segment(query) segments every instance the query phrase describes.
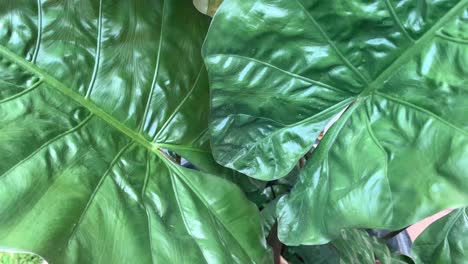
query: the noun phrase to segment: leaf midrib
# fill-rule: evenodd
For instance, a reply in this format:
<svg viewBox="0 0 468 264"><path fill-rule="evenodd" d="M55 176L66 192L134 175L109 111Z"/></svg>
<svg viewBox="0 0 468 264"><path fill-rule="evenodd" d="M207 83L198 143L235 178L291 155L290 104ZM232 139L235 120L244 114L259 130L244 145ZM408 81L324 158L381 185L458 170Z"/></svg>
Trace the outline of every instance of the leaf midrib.
<svg viewBox="0 0 468 264"><path fill-rule="evenodd" d="M17 64L29 72L37 76L45 83L46 83L66 96L85 108L108 124L139 144L148 149L164 161L168 159L160 153L160 149L165 147L177 149L180 148L189 148L189 146L179 145L152 143L145 139L144 136L136 132L128 127L96 105L96 104L69 88L61 82L50 75L42 69L14 53L4 46L0 44L0 55L5 57L11 61Z"/></svg>

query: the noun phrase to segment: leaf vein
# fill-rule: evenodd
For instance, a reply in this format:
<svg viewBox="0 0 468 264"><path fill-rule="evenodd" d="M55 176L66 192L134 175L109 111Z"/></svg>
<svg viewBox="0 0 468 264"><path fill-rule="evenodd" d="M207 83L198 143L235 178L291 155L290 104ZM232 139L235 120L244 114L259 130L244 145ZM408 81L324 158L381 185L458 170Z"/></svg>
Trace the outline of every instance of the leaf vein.
<svg viewBox="0 0 468 264"><path fill-rule="evenodd" d="M161 58L160 59L161 53L163 40L164 26L164 17L166 6L166 1L168 0L164 0L163 3L161 18L161 25L159 39L158 49L156 62L155 69L147 102L146 103L145 110L138 130L141 132L145 124L147 116L148 115L154 90L157 84L157 79L159 74L159 70Z"/></svg>
<svg viewBox="0 0 468 264"><path fill-rule="evenodd" d="M386 99L405 106L422 113L446 126L451 128L463 135L468 137L468 132L457 126L441 118L441 117L430 111L407 101L393 97L387 94L375 91L375 94L382 97Z"/></svg>
<svg viewBox="0 0 468 264"><path fill-rule="evenodd" d="M252 144L249 146L245 146L237 153L233 157L232 162L234 162L238 159L240 159L242 155L251 151L252 149L260 144L266 140L266 139L274 137L276 135L281 132L285 129L303 124L315 119L319 118L330 113L331 113L338 108L338 110L342 106L348 105L349 103L353 98L348 98L350 99L345 100L326 109L325 110L314 115L304 119L296 123L288 125L285 127L277 130L268 135L256 141Z"/></svg>
<svg viewBox="0 0 468 264"><path fill-rule="evenodd" d="M151 259L153 264L157 262L154 261L153 253L154 249L151 235L152 233L151 223L150 214L148 211L145 201L146 190L149 178L151 166L150 168L150 158L149 156L151 152L148 149L147 153L146 170L146 171L141 197L142 195L142 205L144 209L147 216L147 223L148 233L149 243L150 253Z"/></svg>
<svg viewBox="0 0 468 264"><path fill-rule="evenodd" d="M202 72L203 68L203 64L200 68L199 72L193 85L189 91L179 103L175 109L169 117L161 127L159 131L155 135L153 140L156 141L157 139L162 133L170 123L179 111L180 109L185 103L192 94L193 93L195 89Z"/></svg>
<svg viewBox="0 0 468 264"><path fill-rule="evenodd" d="M388 164L389 156L387 152L375 134L371 125L370 120L370 114L371 113L367 112L365 120L367 130L372 140L377 147L381 150L383 155L384 155L384 174L389 191L390 198L391 214L389 218L389 221L393 221L394 211L394 201L393 194L388 176Z"/></svg>
<svg viewBox="0 0 468 264"><path fill-rule="evenodd" d="M436 32L436 37L438 37L442 39L448 40L449 41L458 43L463 44L468 44L468 40L467 39L463 39L455 37L449 36L446 34L442 32L438 32L437 34Z"/></svg>
<svg viewBox="0 0 468 264"><path fill-rule="evenodd" d="M421 46L423 46L428 39L432 38L441 27L445 25L446 22L461 10L468 4L468 0L463 0L453 7L443 16L427 31L417 40L413 44L410 48L406 49L382 72L361 92L359 96L363 97L367 96L377 89L381 88L381 86L389 77L393 75L396 70L406 64L405 62L413 55L421 50Z"/></svg>
<svg viewBox="0 0 468 264"><path fill-rule="evenodd" d="M1 55L14 62L29 72L34 74L40 78L51 87L85 108L105 122L125 135L151 151L164 160L165 158L159 153L158 148L166 146L174 146L171 144L153 144L145 139L142 135L129 128L114 117L107 113L94 103L83 96L70 89L62 83L30 62L25 60L9 50L0 44L0 55Z"/></svg>
<svg viewBox="0 0 468 264"><path fill-rule="evenodd" d="M210 205L198 191L192 184L191 182L183 177L180 177L180 179L187 184L190 188L190 189L198 198L208 210L222 226L227 232L234 240L238 244L240 248L246 255L250 257L250 255L234 234L220 218L216 211L211 208ZM177 171L183 175L183 171L182 173L177 165L173 165L173 166Z"/></svg>
<svg viewBox="0 0 468 264"><path fill-rule="evenodd" d="M200 252L204 257L204 259L205 263L209 263L208 262L204 253L204 252L192 232L191 232L189 224L188 224L184 213L181 207L181 204L177 188L175 183L174 176L170 172L171 183L176 201L178 206L177 207L181 216L183 222L186 229L188 233L195 243L200 251Z"/></svg>
<svg viewBox="0 0 468 264"><path fill-rule="evenodd" d="M133 141L130 142L130 143L125 146L119 151L111 162L108 168L101 177L97 185L93 191L82 212L77 222L74 226L67 241L66 245L69 246L72 240L76 234L81 224L84 219L86 214L92 203L93 202L96 195L100 189L108 175L117 162L119 161L121 157L126 151L133 143Z"/></svg>
<svg viewBox="0 0 468 264"><path fill-rule="evenodd" d="M389 0L385 0L385 3L392 18L405 36L408 39L412 42L416 41L411 37L409 33L403 25L396 12L393 6L390 2Z"/></svg>
<svg viewBox="0 0 468 264"><path fill-rule="evenodd" d="M38 12L37 17L38 15L37 21L37 25L38 29L37 34L37 38L34 50L32 57L32 63L36 63L37 57L40 49L40 45L42 40L42 22L43 16L41 0L37 0L37 4Z"/></svg>
<svg viewBox="0 0 468 264"><path fill-rule="evenodd" d="M95 62L94 64L92 76L85 94L85 98L89 98L94 88L97 77L100 62L102 31L102 27L103 23L102 21L103 17L102 4L102 0L100 0L99 3L98 27L98 33L96 42L96 49Z"/></svg>
<svg viewBox="0 0 468 264"><path fill-rule="evenodd" d="M78 130L86 124L93 116L91 113L90 115L86 117L83 121L76 126L69 129L53 138L42 145L25 158L21 160L18 162L7 171L1 175L0 174L0 178L2 178L9 174L9 173L22 164L32 158L39 152L43 149L49 146L53 143L69 134L70 134Z"/></svg>
<svg viewBox="0 0 468 264"><path fill-rule="evenodd" d="M288 71L273 65L267 62L245 56L233 54L211 54L205 57L207 58L219 56L233 57L241 59L249 60L253 62L258 63L273 69L281 72L294 78L299 79L303 81L323 87L339 93L345 93L344 91L330 85L314 80L298 74L294 73Z"/></svg>
<svg viewBox="0 0 468 264"><path fill-rule="evenodd" d="M312 22L322 35L330 46L342 60L349 69L350 69L360 78L367 84L369 83L369 80L351 63L338 48L333 42L330 38L325 31L315 19L312 15L304 6L300 0L296 0L296 1L310 20Z"/></svg>
<svg viewBox="0 0 468 264"><path fill-rule="evenodd" d="M5 103L12 100L16 99L22 96L31 92L40 86L43 82L41 79L35 83L28 88L18 93L4 99L0 100L0 104Z"/></svg>

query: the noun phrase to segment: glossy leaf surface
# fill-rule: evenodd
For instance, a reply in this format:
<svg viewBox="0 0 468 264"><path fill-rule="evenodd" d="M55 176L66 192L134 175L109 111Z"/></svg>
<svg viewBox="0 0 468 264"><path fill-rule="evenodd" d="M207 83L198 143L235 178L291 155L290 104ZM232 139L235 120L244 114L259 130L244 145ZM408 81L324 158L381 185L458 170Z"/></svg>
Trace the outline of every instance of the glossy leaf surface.
<svg viewBox="0 0 468 264"><path fill-rule="evenodd" d="M200 167L209 169L215 167L211 161L206 137L207 87L206 74L199 50L208 25L207 18L197 12L190 3L182 1L14 1L0 2L0 161L0 249L33 251L53 263L263 263L269 260L257 209L234 184L219 177L181 167L172 162L160 149L166 148L186 155Z"/></svg>
<svg viewBox="0 0 468 264"><path fill-rule="evenodd" d="M204 57L209 73L212 92L212 120L210 127L215 157L219 163L260 179L274 179L286 175L301 156L309 150L317 136L331 117L353 102L349 109L327 133L302 172L292 192L278 203L279 233L281 241L292 245L325 243L336 237L342 228L365 227L385 229L398 229L443 209L468 204L466 168L468 161L468 90L467 1L446 0L440 1L322 1L307 0L245 1L229 0L224 2L214 18L204 46Z"/></svg>
<svg viewBox="0 0 468 264"><path fill-rule="evenodd" d="M413 245L412 253L417 263L433 264L452 263L468 263L468 217L466 208L462 208L454 211L433 223L417 238Z"/></svg>

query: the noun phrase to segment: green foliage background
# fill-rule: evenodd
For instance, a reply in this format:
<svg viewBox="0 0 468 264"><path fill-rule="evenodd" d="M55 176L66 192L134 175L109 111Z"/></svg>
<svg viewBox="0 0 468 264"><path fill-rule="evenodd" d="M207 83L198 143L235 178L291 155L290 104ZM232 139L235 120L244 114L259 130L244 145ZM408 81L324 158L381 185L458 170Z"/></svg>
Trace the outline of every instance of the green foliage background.
<svg viewBox="0 0 468 264"><path fill-rule="evenodd" d="M35 255L30 254L18 253L8 253L0 252L0 264L40 264L45 262L39 257Z"/></svg>

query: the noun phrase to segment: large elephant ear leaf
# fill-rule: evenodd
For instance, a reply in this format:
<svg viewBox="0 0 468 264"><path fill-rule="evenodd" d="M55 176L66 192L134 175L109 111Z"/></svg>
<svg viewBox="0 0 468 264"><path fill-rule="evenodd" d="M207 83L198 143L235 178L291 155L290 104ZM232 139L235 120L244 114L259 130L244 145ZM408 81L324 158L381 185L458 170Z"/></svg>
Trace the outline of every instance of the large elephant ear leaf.
<svg viewBox="0 0 468 264"><path fill-rule="evenodd" d="M413 245L412 253L417 263L431 264L440 263L468 263L468 221L467 208L461 208L454 211L433 223L416 239Z"/></svg>
<svg viewBox="0 0 468 264"><path fill-rule="evenodd" d="M184 1L107 1L0 1L0 161L0 249L35 252L51 263L269 263L269 257L257 210L234 184L217 176L183 168L171 161L162 150L167 149L186 154L203 165L209 164L210 151L206 142L208 86L200 50L209 20Z"/></svg>
<svg viewBox="0 0 468 264"><path fill-rule="evenodd" d="M279 235L281 240L290 245L325 243L338 235L342 228L363 227L399 229L446 208L468 205L466 166L468 159L468 118L466 114L468 97L468 59L467 0L421 1L320 1L311 0L243 1L231 0L224 2L214 18L204 46L204 58L208 69L212 92L212 121L210 125L213 152L218 162L257 178L272 179L284 176L311 147L326 123L343 108L350 106L327 134L314 152L291 193L278 203Z"/></svg>

